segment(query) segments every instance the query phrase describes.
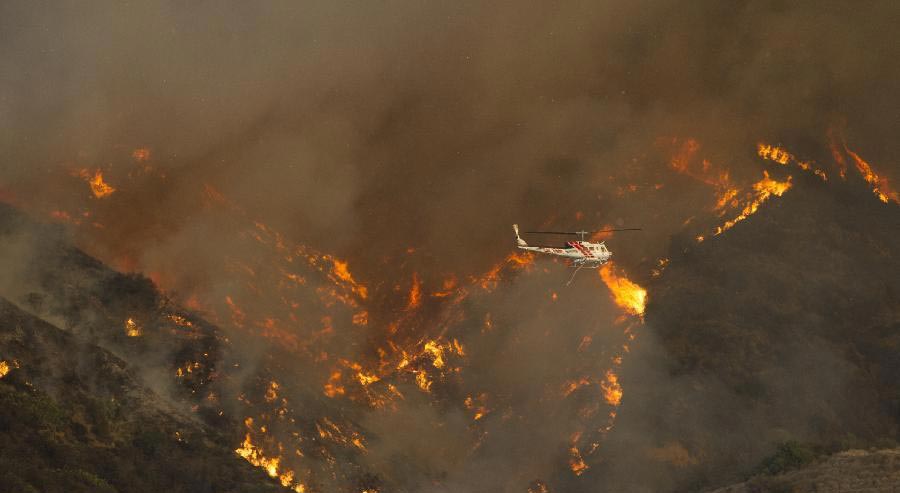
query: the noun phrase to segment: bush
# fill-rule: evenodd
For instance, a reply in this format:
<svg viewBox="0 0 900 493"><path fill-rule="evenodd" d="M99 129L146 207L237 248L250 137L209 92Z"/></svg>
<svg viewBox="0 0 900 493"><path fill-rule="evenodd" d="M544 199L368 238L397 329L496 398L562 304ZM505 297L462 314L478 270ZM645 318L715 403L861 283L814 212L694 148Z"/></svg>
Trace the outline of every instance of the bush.
<svg viewBox="0 0 900 493"><path fill-rule="evenodd" d="M795 441L788 441L779 444L775 453L771 456L765 459L759 467L759 472L772 475L779 474L794 469L799 468L814 461L818 455L815 450L808 446Z"/></svg>

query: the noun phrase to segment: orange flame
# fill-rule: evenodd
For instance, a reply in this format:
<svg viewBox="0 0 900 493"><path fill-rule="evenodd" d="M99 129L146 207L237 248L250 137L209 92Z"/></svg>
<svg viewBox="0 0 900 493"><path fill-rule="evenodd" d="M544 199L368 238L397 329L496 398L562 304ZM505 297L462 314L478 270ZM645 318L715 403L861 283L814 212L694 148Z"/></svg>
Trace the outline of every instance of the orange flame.
<svg viewBox="0 0 900 493"><path fill-rule="evenodd" d="M245 435L245 439L235 451L240 456L253 465L264 469L269 476L280 481L282 486L289 487L296 492L301 493L305 492L305 484L298 482L294 482L295 473L281 466L281 457L267 457L261 448L252 442L251 433L249 430ZM252 430L253 419L249 416L245 421L247 428ZM260 431L265 433L265 427L261 427Z"/></svg>
<svg viewBox="0 0 900 493"><path fill-rule="evenodd" d="M416 309L420 305L421 295L421 282L419 279L418 275L414 273L412 281L412 285L410 289L407 306L406 308L408 311Z"/></svg>
<svg viewBox="0 0 900 493"><path fill-rule="evenodd" d="M739 215L733 219L725 222L722 226L718 227L715 234L718 235L730 229L737 223L746 219L757 211L759 207L772 196L781 196L792 187L790 175L785 182L780 182L769 177L768 172L764 171L764 177L758 182L753 185L754 193L750 194L744 207Z"/></svg>
<svg viewBox="0 0 900 493"><path fill-rule="evenodd" d="M618 377L611 369L607 371L604 382L601 383L601 387L603 391L606 402L613 406L617 406L620 404L623 394L623 390L621 386L618 382Z"/></svg>
<svg viewBox="0 0 900 493"><path fill-rule="evenodd" d="M900 204L900 195L892 189L887 179L875 173L869 163L862 159L859 155L845 146L844 147L848 155L853 159L857 169L865 181L872 185L872 191L882 202L887 203L890 201Z"/></svg>
<svg viewBox="0 0 900 493"><path fill-rule="evenodd" d="M608 263L600 269L600 276L609 289L616 305L632 315L643 317L646 305L647 297L647 291L642 287L623 276L616 274L611 263Z"/></svg>
<svg viewBox="0 0 900 493"><path fill-rule="evenodd" d="M83 169L78 172L80 177L86 181L89 185L93 194L97 198L103 198L108 196L115 192L116 189L104 181L102 172L97 168L92 175L87 169Z"/></svg>
<svg viewBox="0 0 900 493"><path fill-rule="evenodd" d="M138 325L132 318L128 318L125 323L125 330L126 336L131 337L138 337L142 335L142 330Z"/></svg>
<svg viewBox="0 0 900 493"><path fill-rule="evenodd" d="M772 161L785 166L792 164L807 172L811 172L820 177L823 181L827 181L827 177L824 171L818 168L813 168L810 162L798 160L795 156L783 148L763 143L757 143L757 152L760 157L767 160Z"/></svg>
<svg viewBox="0 0 900 493"><path fill-rule="evenodd" d="M581 432L576 432L571 438L571 445L569 449L569 455L570 453L569 462L570 470L577 476L579 476L585 472L589 467L585 462L579 449L578 448L577 443L581 436Z"/></svg>

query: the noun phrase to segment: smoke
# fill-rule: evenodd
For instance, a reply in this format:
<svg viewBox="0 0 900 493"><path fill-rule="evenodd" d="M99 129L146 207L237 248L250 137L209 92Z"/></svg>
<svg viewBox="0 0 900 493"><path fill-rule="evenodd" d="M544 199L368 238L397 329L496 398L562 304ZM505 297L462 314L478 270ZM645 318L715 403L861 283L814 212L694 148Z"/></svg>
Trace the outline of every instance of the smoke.
<svg viewBox="0 0 900 493"><path fill-rule="evenodd" d="M552 492L597 488L611 478L625 491L653 457L676 457L676 463L722 465L715 461L735 441L705 442L692 433L714 434L723 429L754 430L774 418L734 394L734 382L672 374L669 331L690 334L694 327L669 326L679 313L659 313L636 342L654 357L640 355L625 364L636 396L627 398L619 414L622 430L596 452L621 470L590 457L587 474L575 478L569 469L571 433L604 425L605 414L580 415L590 398L560 397L564 381L601 376L625 339L599 279L586 275L562 293L566 273L559 264L540 264L527 277L507 265L502 271L502 289L481 293L470 280L479 279L505 257L513 244L509 224L520 222L526 229L598 229L605 225L645 228L640 235L619 235L609 242L619 265L640 277L660 257L680 256L695 234L707 234L719 220L711 187L669 166L680 144L693 137L701 146L694 164L728 170L731 182L745 186L768 169L754 154L758 141L782 143L803 159L814 160L837 180L825 137L832 129L840 132L887 179L899 180L900 57L893 26L899 7L894 2L568 2L563 4L268 2L264 7L238 3L38 4L8 2L0 7L0 196L40 216L64 217L78 245L116 268L147 273L178 302L200 310L228 331L238 347L246 342L246 367L271 369L293 403L310 405L310 430L320 415L345 415L368 439L367 452L346 460L407 491L521 491L537 479L558 485ZM320 389L336 369L344 379L358 371L337 362L375 361L389 338L407 349L437 338L458 338L467 349L459 372L423 396L410 375L391 380L405 397L393 408L370 410L360 401L325 399ZM710 388L718 407L710 415L735 413L733 420L712 421L701 415L679 432L656 434L651 423L664 412L651 408L655 392L641 389L641 382L658 381L668 394L685 388ZM835 349L793 348L786 365L830 366L835 382L853 381L845 356ZM338 294L354 301L347 305L329 299L334 258L347 262L354 281L369 288L363 300L351 288ZM78 170L99 170L116 191L103 199L94 196ZM729 465L740 470L756 461L775 438L755 441ZM421 311L407 309L413 272L421 282L427 305ZM487 414L473 425L472 411L459 403L484 393ZM684 467L646 476L648 488L660 490ZM721 279L747 267L729 256L716 257ZM287 353L263 363L258 335ZM458 306L431 294L466 287ZM795 175L796 187L824 187ZM816 403L796 402L801 419ZM639 414L627 399L646 403L651 409ZM708 323L718 329L729 319L726 313ZM843 385L815 397L834 399ZM288 287L286 273L304 277ZM746 289L750 299L768 287ZM779 395L796 395L796 388L778 389ZM364 311L369 324L353 323Z"/></svg>

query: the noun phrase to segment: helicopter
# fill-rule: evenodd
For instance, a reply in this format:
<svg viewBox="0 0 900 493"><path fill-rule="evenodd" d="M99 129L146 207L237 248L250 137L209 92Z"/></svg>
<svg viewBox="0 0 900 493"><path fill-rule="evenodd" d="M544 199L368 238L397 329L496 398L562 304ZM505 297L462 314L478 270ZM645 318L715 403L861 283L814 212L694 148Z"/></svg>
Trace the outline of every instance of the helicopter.
<svg viewBox="0 0 900 493"><path fill-rule="evenodd" d="M580 240L566 241L565 246L531 245L521 238L518 224L513 224L513 229L515 233L518 248L528 251L548 254L564 258L570 261L570 266L576 268L566 285L570 284L578 272L583 268L596 269L607 263L613 254L607 247L604 241L594 242L585 240L586 235L591 235L599 233L626 231L640 231L642 228L625 228L594 231L561 232L545 231L526 231L525 234L567 235L580 236Z"/></svg>

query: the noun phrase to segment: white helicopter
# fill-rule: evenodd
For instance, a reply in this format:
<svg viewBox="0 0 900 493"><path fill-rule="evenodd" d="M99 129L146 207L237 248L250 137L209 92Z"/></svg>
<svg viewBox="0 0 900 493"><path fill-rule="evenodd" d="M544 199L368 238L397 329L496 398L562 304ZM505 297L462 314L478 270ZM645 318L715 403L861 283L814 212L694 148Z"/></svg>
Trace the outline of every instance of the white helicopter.
<svg viewBox="0 0 900 493"><path fill-rule="evenodd" d="M531 246L521 238L518 225L514 223L513 228L516 236L517 246L520 249L562 257L571 261L570 266L577 267L566 285L571 283L578 271L584 268L596 269L608 262L613 254L607 247L604 241L596 242L586 241L584 236L600 233L623 231L640 231L642 228L628 228L593 231L563 232L539 231L526 231L525 234L572 235L580 236L580 240L567 241L563 247L545 245Z"/></svg>

